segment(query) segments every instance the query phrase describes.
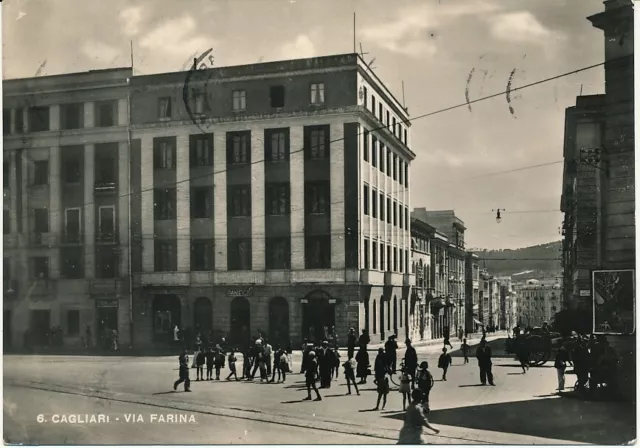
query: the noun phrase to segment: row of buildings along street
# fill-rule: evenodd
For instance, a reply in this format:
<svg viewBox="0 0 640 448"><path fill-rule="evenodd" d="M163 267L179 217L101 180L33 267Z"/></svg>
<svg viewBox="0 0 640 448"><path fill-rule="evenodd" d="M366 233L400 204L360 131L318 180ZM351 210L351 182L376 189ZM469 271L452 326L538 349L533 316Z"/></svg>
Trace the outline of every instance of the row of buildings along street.
<svg viewBox="0 0 640 448"><path fill-rule="evenodd" d="M463 221L451 210L412 209L410 191L412 152L409 114L356 54L198 71L136 76L127 68L5 81L4 138L4 317L7 348L48 345L53 332L64 346L81 347L84 339L96 339L116 329L121 347L161 347L173 341L174 328L205 332L241 345L260 332L281 343L346 336L350 327L368 330L373 341L383 341L392 334L423 341L478 330L482 326L505 330L518 323L538 326L562 305L559 295L519 316L517 292L508 278L496 278L482 269L479 257L465 248Z"/></svg>

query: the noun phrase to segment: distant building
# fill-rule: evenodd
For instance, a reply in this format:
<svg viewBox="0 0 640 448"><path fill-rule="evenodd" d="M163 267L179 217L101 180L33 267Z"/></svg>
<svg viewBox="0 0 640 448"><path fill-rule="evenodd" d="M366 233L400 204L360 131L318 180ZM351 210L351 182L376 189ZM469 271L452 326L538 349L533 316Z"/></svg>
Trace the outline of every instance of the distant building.
<svg viewBox="0 0 640 448"><path fill-rule="evenodd" d="M514 294L512 284L512 280L510 276L497 277L500 284L500 304L499 329L510 329L515 326L514 315Z"/></svg>
<svg viewBox="0 0 640 448"><path fill-rule="evenodd" d="M516 291L518 302L517 306L518 312L518 319L517 323L522 327L539 327L545 322L552 323L553 316L562 308L562 296L561 285L555 281L550 281L528 280L527 283L514 285Z"/></svg>
<svg viewBox="0 0 640 448"><path fill-rule="evenodd" d="M433 227L415 218L411 218L412 256L412 271L415 275L415 285L412 289L409 312L408 337L414 341L432 339L432 328L435 321L431 308L434 289L432 285L434 278L432 271L431 244L431 238L436 231Z"/></svg>
<svg viewBox="0 0 640 448"><path fill-rule="evenodd" d="M465 283L465 331L471 333L481 330L481 324L479 311L480 297L480 280L479 257L475 254L471 252L467 252L466 260Z"/></svg>
<svg viewBox="0 0 640 448"><path fill-rule="evenodd" d="M499 328L500 318L500 282L493 276L484 270L480 272L480 289L479 293L480 297L480 321L484 324L485 328L490 327Z"/></svg>

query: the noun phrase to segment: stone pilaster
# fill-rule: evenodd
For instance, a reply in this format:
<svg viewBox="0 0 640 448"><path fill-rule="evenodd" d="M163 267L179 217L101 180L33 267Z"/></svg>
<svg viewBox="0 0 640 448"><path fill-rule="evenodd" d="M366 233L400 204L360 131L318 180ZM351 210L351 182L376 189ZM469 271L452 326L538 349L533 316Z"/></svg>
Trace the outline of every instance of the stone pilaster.
<svg viewBox="0 0 640 448"><path fill-rule="evenodd" d="M91 128L95 126L95 119L94 117L95 103L90 101L84 103L84 128Z"/></svg>
<svg viewBox="0 0 640 448"><path fill-rule="evenodd" d="M49 111L49 129L52 131L59 130L60 128L60 106L58 105L51 105Z"/></svg>
<svg viewBox="0 0 640 448"><path fill-rule="evenodd" d="M252 270L261 271L265 269L265 176L264 153L264 132L262 127L251 127L251 210L252 216L251 220L252 224L251 230L252 238Z"/></svg>
<svg viewBox="0 0 640 448"><path fill-rule="evenodd" d="M141 137L141 221L142 243L143 247L142 256L142 272L154 272L154 205L153 182L153 137L146 135Z"/></svg>
<svg viewBox="0 0 640 448"><path fill-rule="evenodd" d="M96 247L95 243L96 229L96 207L94 199L95 160L95 145L91 144L87 144L84 148L84 202L83 216L84 220L83 228L84 234L84 248L85 278L95 278L95 259Z"/></svg>
<svg viewBox="0 0 640 448"><path fill-rule="evenodd" d="M343 269L345 266L345 229L344 192L344 129L342 123L331 124L330 131L330 172L331 176L330 185L330 216L331 248L331 269Z"/></svg>
<svg viewBox="0 0 640 448"><path fill-rule="evenodd" d="M177 157L176 174L176 199L177 253L177 272L190 272L190 186L189 177L190 173L189 164L189 138L188 134L184 133L177 136L176 141L176 152L179 156Z"/></svg>
<svg viewBox="0 0 640 448"><path fill-rule="evenodd" d="M120 142L118 152L118 213L117 218L118 232L118 236L120 248L120 257L119 272L121 277L125 278L129 276L129 241L130 237L129 218L129 201L132 199L130 190L129 167L130 159L129 146L127 142Z"/></svg>
<svg viewBox="0 0 640 448"><path fill-rule="evenodd" d="M49 151L49 221L49 227L51 235L55 235L58 240L62 240L62 224L63 212L61 209L61 182L60 159L60 146L52 146ZM51 278L59 278L60 272L60 250L58 245L54 245L51 250L51 257L49 261L50 273Z"/></svg>
<svg viewBox="0 0 640 448"><path fill-rule="evenodd" d="M214 266L216 271L227 271L227 180L226 171L227 165L226 160L226 136L224 132L214 133L214 174L213 178L214 186L214 250L215 262Z"/></svg>
<svg viewBox="0 0 640 448"><path fill-rule="evenodd" d="M299 150L304 146L304 126L292 126L290 129L290 195L291 217L291 266L292 270L301 270L305 269L304 219L305 215L304 206L304 152Z"/></svg>

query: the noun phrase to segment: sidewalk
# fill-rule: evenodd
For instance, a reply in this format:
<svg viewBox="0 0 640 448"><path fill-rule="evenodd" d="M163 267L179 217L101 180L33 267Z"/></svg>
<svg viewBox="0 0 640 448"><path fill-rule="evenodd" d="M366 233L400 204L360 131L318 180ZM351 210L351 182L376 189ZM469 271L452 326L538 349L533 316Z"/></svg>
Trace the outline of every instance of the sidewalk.
<svg viewBox="0 0 640 448"><path fill-rule="evenodd" d="M416 348L429 347L433 347L437 346L442 347L444 342L444 338L440 338L436 339L422 340L416 341L412 341L412 345ZM507 337L507 331L500 331L493 333L487 334L486 340L491 341ZM482 333L472 333L467 339L467 343L471 345L479 343L482 337ZM384 348L384 343L380 343L378 344L369 344L368 351L375 350L379 348ZM463 343L456 337L452 337L450 340L451 344L455 347ZM406 349L406 346L404 340L398 340L398 349ZM340 349L346 351L346 347Z"/></svg>

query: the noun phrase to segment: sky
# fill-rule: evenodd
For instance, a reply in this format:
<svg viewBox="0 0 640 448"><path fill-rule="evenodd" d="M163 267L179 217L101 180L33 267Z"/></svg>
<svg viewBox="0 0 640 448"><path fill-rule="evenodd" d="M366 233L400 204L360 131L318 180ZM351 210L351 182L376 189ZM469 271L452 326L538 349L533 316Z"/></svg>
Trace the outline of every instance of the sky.
<svg viewBox="0 0 640 448"><path fill-rule="evenodd" d="M505 95L426 117L420 116L492 94L524 85L604 61L604 36L585 18L603 10L602 0L280 0L109 0L5 0L2 5L3 79L42 76L130 65L132 41L134 74L149 74L182 70L193 57L212 47L215 67L353 52L353 16L356 12L356 40L378 76L399 99L403 98L414 120L411 127L412 150L418 155L412 164L411 204L431 210L453 209L466 226L467 247L493 249L518 248L559 240L562 163L562 157L565 108L575 105L575 96L604 93L604 69L600 67L511 93L509 104ZM503 210L500 225L495 220L495 209Z"/></svg>

